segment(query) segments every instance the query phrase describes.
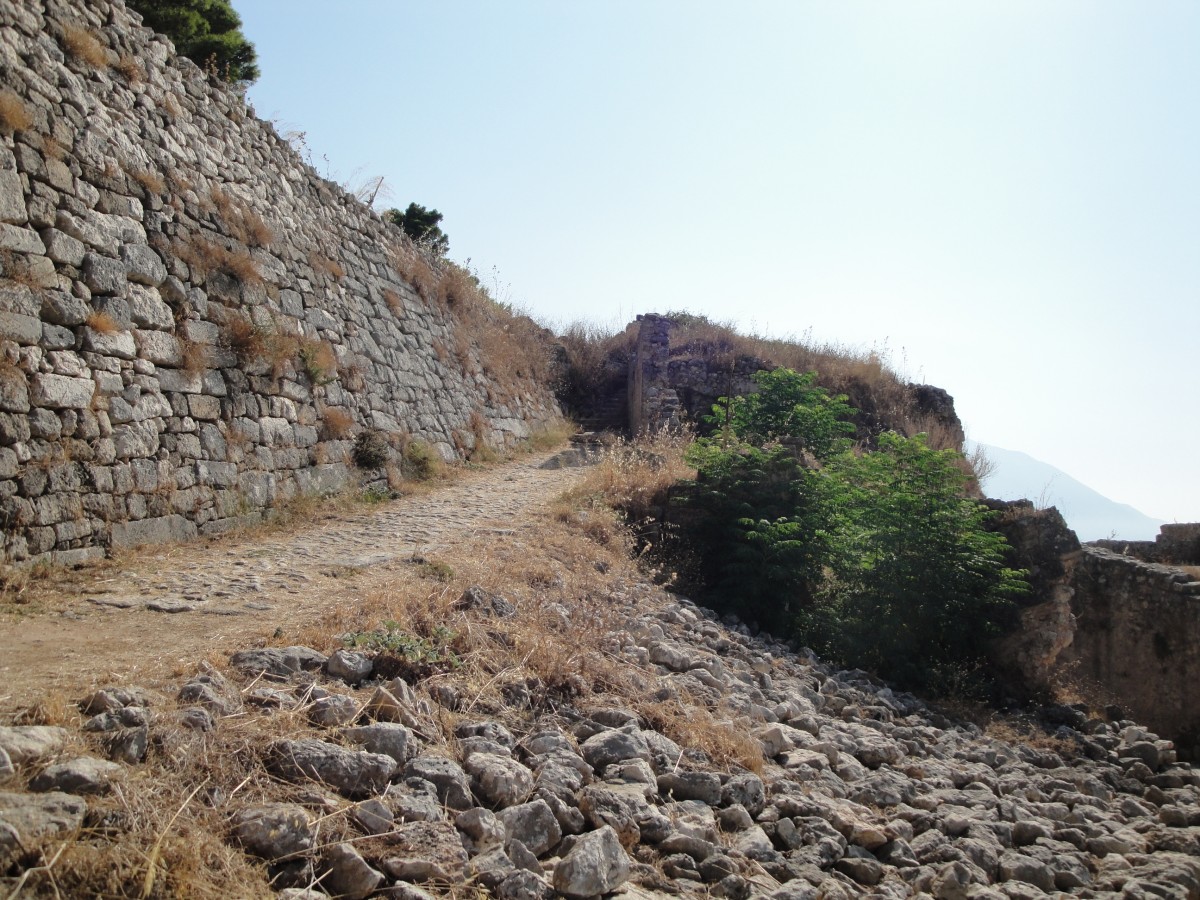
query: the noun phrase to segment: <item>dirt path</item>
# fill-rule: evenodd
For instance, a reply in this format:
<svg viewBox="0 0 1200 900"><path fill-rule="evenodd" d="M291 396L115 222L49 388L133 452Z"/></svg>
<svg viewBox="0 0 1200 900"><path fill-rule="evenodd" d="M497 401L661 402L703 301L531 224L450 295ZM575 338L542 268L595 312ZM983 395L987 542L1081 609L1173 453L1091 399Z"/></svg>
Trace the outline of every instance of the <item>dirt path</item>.
<svg viewBox="0 0 1200 900"><path fill-rule="evenodd" d="M516 530L529 514L543 508L581 477L581 469L540 469L544 454L467 474L450 484L365 510L342 514L322 514L322 521L275 531L139 552L119 566L63 574L31 589L25 606L0 609L0 711L12 710L48 693L70 696L98 684L154 679L188 668L207 655L243 648L281 628L290 630L319 620L333 605L352 602L387 580L388 574L419 556L430 559L470 552L471 539Z"/></svg>

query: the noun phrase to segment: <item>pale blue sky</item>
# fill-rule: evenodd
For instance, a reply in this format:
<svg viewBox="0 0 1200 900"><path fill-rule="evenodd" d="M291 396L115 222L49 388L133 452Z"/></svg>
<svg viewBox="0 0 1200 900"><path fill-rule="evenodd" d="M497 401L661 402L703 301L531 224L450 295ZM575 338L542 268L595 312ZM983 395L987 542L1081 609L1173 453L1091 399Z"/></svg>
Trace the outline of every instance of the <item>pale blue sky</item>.
<svg viewBox="0 0 1200 900"><path fill-rule="evenodd" d="M305 133L318 170L340 180L383 174L399 207L412 200L443 211L453 258L499 274L515 300L543 320L622 324L639 312L686 309L782 336L811 330L816 339L887 347L908 375L949 389L971 438L1028 452L1109 496L1169 521L1200 521L1198 342L1200 327L1200 4L1193 1L941 2L626 0L530 2L233 0L259 52L263 76L248 95L259 115Z"/></svg>

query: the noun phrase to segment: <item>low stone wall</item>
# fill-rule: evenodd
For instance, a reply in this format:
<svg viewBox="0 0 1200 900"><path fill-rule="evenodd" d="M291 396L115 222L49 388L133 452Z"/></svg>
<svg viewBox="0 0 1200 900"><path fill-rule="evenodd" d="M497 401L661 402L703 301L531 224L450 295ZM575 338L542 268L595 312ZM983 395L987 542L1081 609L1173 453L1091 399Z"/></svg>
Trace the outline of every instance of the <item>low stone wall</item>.
<svg viewBox="0 0 1200 900"><path fill-rule="evenodd" d="M1085 547L1073 577L1074 595L1070 604L1076 620L1074 639L1061 661L1086 682L1093 682L1109 692L1139 720L1176 741L1181 753L1192 759L1200 758L1200 708L1195 687L1200 683L1200 583L1180 569L1141 561L1090 545Z"/></svg>
<svg viewBox="0 0 1200 900"><path fill-rule="evenodd" d="M351 441L365 429L383 432L396 443L419 438L449 460L483 443L510 446L559 414L552 395L492 344L502 337L463 306L444 274L417 254L396 229L312 170L236 93L209 80L117 0L24 0L0 5L0 366L0 561L80 561L113 546L222 531L301 494L331 490L352 478Z"/></svg>

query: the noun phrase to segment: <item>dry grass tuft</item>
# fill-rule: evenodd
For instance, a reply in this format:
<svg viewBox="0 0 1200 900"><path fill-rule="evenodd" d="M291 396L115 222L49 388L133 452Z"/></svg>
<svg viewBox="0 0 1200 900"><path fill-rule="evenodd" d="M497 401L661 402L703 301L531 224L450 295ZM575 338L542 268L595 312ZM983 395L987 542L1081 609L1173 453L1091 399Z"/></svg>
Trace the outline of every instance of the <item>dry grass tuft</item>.
<svg viewBox="0 0 1200 900"><path fill-rule="evenodd" d="M25 255L8 250L0 250L0 278L9 283L29 288L36 291L42 287L41 281Z"/></svg>
<svg viewBox="0 0 1200 900"><path fill-rule="evenodd" d="M165 93L163 101L163 108L168 117L173 120L178 118L182 113L182 109L177 98L174 93L169 91Z"/></svg>
<svg viewBox="0 0 1200 900"><path fill-rule="evenodd" d="M718 766L735 765L755 773L763 772L764 762L762 744L750 734L750 723L737 723L717 718L697 701L691 700L686 704L676 700L657 702L643 700L634 704L634 709L647 720L651 727L665 734L682 747L700 749Z"/></svg>
<svg viewBox="0 0 1200 900"><path fill-rule="evenodd" d="M189 374L201 374L208 368L211 361L211 354L208 346L202 343L184 340L181 342L182 358L182 369Z"/></svg>
<svg viewBox="0 0 1200 900"><path fill-rule="evenodd" d="M382 293L385 301L388 307L397 318L402 318L405 314L405 309L402 297L395 291L389 288L385 288Z"/></svg>
<svg viewBox="0 0 1200 900"><path fill-rule="evenodd" d="M2 90L0 94L0 130L6 133L22 132L30 128L33 123L33 117L25 103L17 94L10 90Z"/></svg>
<svg viewBox="0 0 1200 900"><path fill-rule="evenodd" d="M246 246L260 248L269 246L275 238L274 233L261 217L245 204L237 200L219 187L213 187L210 192L210 202L223 223L230 237Z"/></svg>
<svg viewBox="0 0 1200 900"><path fill-rule="evenodd" d="M166 186L166 181L162 175L154 171L137 169L129 172L130 177L150 193L161 195L164 191Z"/></svg>
<svg viewBox="0 0 1200 900"><path fill-rule="evenodd" d="M315 251L311 251L308 258L309 264L315 272L331 277L339 281L345 277L346 271L340 263L322 253Z"/></svg>
<svg viewBox="0 0 1200 900"><path fill-rule="evenodd" d="M85 321L88 327L100 334L111 335L119 332L120 328L114 319L109 315L102 311L94 311L89 313Z"/></svg>
<svg viewBox="0 0 1200 900"><path fill-rule="evenodd" d="M634 522L652 518L662 519L662 511L667 502L668 491L677 481L694 478L696 472L684 461L683 454L692 437L691 433L663 431L629 442L616 440L601 463L590 468L582 481L567 494L567 499L579 505L593 507L602 505L618 510Z"/></svg>
<svg viewBox="0 0 1200 900"><path fill-rule="evenodd" d="M303 368L313 385L318 386L328 384L336 380L338 376L338 360L333 347L327 340L301 340L298 346L298 352Z"/></svg>
<svg viewBox="0 0 1200 900"><path fill-rule="evenodd" d="M266 354L268 333L253 323L245 315L234 312L227 316L222 335L225 345L236 353L244 361L259 359Z"/></svg>
<svg viewBox="0 0 1200 900"><path fill-rule="evenodd" d="M122 54L115 65L116 70L131 84L141 84L145 79L145 72L141 64L138 59L130 54Z"/></svg>
<svg viewBox="0 0 1200 900"><path fill-rule="evenodd" d="M94 30L74 25L69 25L63 28L63 44L65 48L72 56L96 69L106 68L108 64L108 57L104 46Z"/></svg>
<svg viewBox="0 0 1200 900"><path fill-rule="evenodd" d="M341 440L349 437L353 430L355 424L352 415L345 409L341 407L326 407L321 413L323 429L326 439L335 440Z"/></svg>
<svg viewBox="0 0 1200 900"><path fill-rule="evenodd" d="M204 280L211 272L219 271L229 275L244 284L261 284L263 280L257 264L247 251L240 249L231 249L202 237L192 236L174 243L173 249L176 256L191 268L195 277L199 280Z"/></svg>
<svg viewBox="0 0 1200 900"><path fill-rule="evenodd" d="M62 160L65 155L65 149L61 143L53 135L43 135L41 142L41 152L46 158L54 160Z"/></svg>

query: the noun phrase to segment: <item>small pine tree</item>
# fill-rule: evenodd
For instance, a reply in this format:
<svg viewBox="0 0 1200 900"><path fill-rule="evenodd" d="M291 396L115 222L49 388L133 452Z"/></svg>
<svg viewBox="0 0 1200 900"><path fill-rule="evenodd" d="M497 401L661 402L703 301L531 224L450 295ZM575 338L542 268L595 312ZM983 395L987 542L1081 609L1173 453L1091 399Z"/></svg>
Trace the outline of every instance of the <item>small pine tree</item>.
<svg viewBox="0 0 1200 900"><path fill-rule="evenodd" d="M221 78L234 83L250 84L260 76L256 51L241 31L242 22L228 0L128 0L128 5L142 15L144 24L169 37L175 45L177 51L207 70L215 71Z"/></svg>
<svg viewBox="0 0 1200 900"><path fill-rule="evenodd" d="M382 216L385 220L400 227L412 240L430 249L438 256L445 256L449 248L449 240L438 224L445 218L436 208L431 210L411 202L404 212L394 208L386 211Z"/></svg>

